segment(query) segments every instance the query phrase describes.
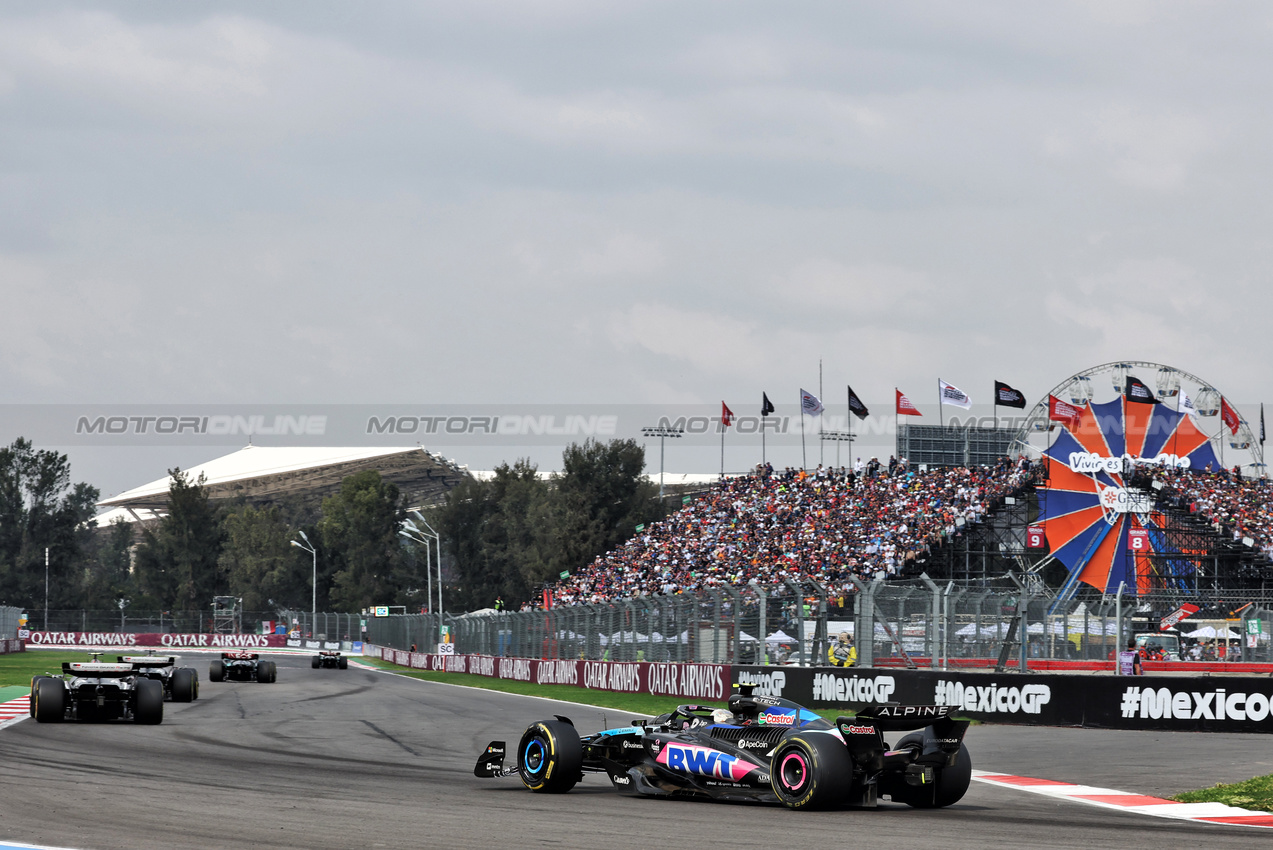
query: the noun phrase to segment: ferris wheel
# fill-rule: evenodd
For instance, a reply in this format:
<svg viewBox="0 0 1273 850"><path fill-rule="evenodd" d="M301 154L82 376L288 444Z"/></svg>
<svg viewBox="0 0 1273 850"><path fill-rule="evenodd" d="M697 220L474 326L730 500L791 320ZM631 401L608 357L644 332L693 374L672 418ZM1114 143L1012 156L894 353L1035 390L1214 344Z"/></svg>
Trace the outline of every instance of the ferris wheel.
<svg viewBox="0 0 1273 850"><path fill-rule="evenodd" d="M1031 537L1041 536L1052 557L1066 567L1068 575L1058 596L1058 604L1072 597L1083 583L1103 593L1144 593L1154 589L1187 589L1193 579L1193 554L1176 550L1167 531L1171 520L1156 509L1152 495L1129 485L1128 476L1138 465L1155 464L1194 470L1218 470L1227 463L1263 473L1262 450L1246 421L1214 386L1183 370L1145 361L1107 363L1074 375L1059 384L1029 412L1013 443L1019 453L1037 453L1047 468L1047 484L1039 490L1039 519Z"/></svg>

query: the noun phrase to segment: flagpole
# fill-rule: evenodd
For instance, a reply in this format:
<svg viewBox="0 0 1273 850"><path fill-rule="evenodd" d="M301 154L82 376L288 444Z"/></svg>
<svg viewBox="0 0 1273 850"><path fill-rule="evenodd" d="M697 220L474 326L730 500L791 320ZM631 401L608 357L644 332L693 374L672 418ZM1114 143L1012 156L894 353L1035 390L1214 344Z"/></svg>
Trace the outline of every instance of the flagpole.
<svg viewBox="0 0 1273 850"><path fill-rule="evenodd" d="M805 428L804 424L805 418L803 396L803 391L800 397L801 425L802 457L802 470L807 470L807 455L805 445Z"/></svg>
<svg viewBox="0 0 1273 850"><path fill-rule="evenodd" d="M998 430L997 416L998 398L997 386L993 391L993 400L994 430Z"/></svg>
<svg viewBox="0 0 1273 850"><path fill-rule="evenodd" d="M846 403L848 406L848 413L846 420L848 439L850 450L849 466L851 470L854 466L852 424L852 420L854 416L851 404L851 388L846 383Z"/></svg>
<svg viewBox="0 0 1273 850"><path fill-rule="evenodd" d="M942 382L939 377L939 427L944 428L944 414L942 402L941 384Z"/></svg>
<svg viewBox="0 0 1273 850"><path fill-rule="evenodd" d="M1176 412L1178 416L1172 443L1172 454L1176 456L1178 448L1178 435L1181 423L1180 415L1181 403L1184 391L1183 385L1177 394Z"/></svg>
<svg viewBox="0 0 1273 850"><path fill-rule="evenodd" d="M721 477L723 480L724 474L724 439L726 427L727 427L724 423L724 418L722 415L721 428Z"/></svg>
<svg viewBox="0 0 1273 850"><path fill-rule="evenodd" d="M819 464L821 467L824 463L824 446L822 421L819 417L820 428L819 426L819 446L820 450L819 457ZM819 363L819 399L824 398L823 381L823 365L821 357Z"/></svg>

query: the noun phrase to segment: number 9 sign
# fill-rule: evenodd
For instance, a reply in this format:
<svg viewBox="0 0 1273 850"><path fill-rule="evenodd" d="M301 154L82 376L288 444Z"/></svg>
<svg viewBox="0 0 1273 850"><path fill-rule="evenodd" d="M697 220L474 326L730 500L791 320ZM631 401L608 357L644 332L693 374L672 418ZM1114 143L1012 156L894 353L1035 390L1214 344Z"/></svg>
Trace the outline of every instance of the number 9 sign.
<svg viewBox="0 0 1273 850"><path fill-rule="evenodd" d="M1043 526L1031 526L1027 529L1026 538L1026 547L1029 549L1041 549L1046 548L1046 538Z"/></svg>

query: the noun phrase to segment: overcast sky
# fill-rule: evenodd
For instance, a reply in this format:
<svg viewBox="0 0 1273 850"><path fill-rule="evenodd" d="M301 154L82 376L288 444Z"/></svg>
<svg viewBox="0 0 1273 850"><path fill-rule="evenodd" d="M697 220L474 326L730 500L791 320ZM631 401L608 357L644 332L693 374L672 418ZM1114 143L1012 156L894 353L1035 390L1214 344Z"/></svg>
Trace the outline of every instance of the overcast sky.
<svg viewBox="0 0 1273 850"><path fill-rule="evenodd" d="M1170 363L1211 380L1248 409L1273 396L1269 225L1273 178L1273 7L1266 3L1006 3L488 2L9 2L0 7L0 395L6 403L699 403L752 411L762 390L783 398L816 383L819 357L830 387L849 382L868 403L890 405L894 385L926 401L939 374L982 401L995 378L1022 388L1032 402L1072 372L1118 358ZM168 464L134 450L111 461L72 451L72 461L108 493L158 477Z"/></svg>

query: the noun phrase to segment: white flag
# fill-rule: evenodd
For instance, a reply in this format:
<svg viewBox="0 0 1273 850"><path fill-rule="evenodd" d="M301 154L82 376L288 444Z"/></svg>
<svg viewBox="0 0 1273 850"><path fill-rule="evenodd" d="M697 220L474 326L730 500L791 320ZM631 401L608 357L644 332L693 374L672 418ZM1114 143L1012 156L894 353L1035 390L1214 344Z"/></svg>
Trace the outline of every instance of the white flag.
<svg viewBox="0 0 1273 850"><path fill-rule="evenodd" d="M972 403L970 397L960 389L939 379L940 399L942 404L959 407L966 410L970 408Z"/></svg>
<svg viewBox="0 0 1273 850"><path fill-rule="evenodd" d="M1180 399L1179 410L1196 419L1198 415L1197 411L1192 401L1187 394L1182 388L1180 395Z"/></svg>
<svg viewBox="0 0 1273 850"><path fill-rule="evenodd" d="M820 415L824 408L820 400L813 394L801 389L801 405L802 413L815 417Z"/></svg>

